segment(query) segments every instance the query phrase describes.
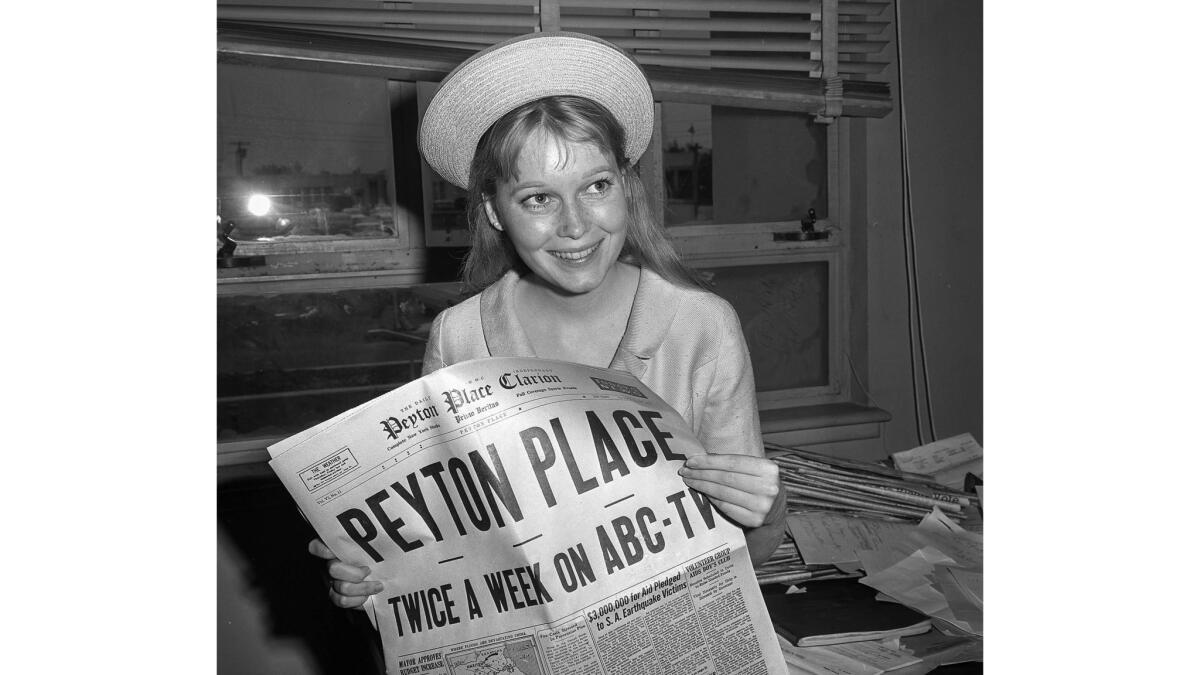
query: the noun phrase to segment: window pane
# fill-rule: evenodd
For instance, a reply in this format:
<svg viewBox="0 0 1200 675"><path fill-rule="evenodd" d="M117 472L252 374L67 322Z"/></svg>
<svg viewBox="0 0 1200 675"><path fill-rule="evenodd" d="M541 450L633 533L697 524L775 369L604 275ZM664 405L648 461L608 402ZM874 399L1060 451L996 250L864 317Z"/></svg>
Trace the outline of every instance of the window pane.
<svg viewBox="0 0 1200 675"><path fill-rule="evenodd" d="M282 435L300 431L419 377L430 324L437 311L450 304L447 294L415 287L408 289L379 289L332 292L291 293L268 296L235 296L219 298L217 310L217 394L218 440L230 440L248 436Z"/></svg>
<svg viewBox="0 0 1200 675"><path fill-rule="evenodd" d="M786 221L799 221L813 208L818 217L827 217L827 191L826 128L806 114L666 102L662 103L663 168L666 203L665 220L667 226L711 222L726 224Z"/></svg>
<svg viewBox="0 0 1200 675"><path fill-rule="evenodd" d="M670 225L692 222L711 222L713 218L712 149L713 137L711 105L664 102L662 107L663 168L664 172L665 224Z"/></svg>
<svg viewBox="0 0 1200 675"><path fill-rule="evenodd" d="M762 392L829 385L829 264L823 261L704 268L701 273L710 278L714 291L732 304L738 313L751 357L758 391Z"/></svg>
<svg viewBox="0 0 1200 675"><path fill-rule="evenodd" d="M396 236L392 175L391 121L386 80L291 70L219 64L218 69L217 208L223 224L236 223L231 236L238 241L286 242Z"/></svg>

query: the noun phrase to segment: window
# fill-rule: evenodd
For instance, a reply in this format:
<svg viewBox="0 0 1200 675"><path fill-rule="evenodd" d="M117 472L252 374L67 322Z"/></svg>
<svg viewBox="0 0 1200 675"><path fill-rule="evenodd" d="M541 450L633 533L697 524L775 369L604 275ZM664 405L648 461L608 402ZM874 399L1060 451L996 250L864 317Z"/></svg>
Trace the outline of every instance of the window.
<svg viewBox="0 0 1200 675"><path fill-rule="evenodd" d="M811 116L798 113L684 103L664 102L661 107L664 222L669 226L693 223L752 223L802 220L810 208L823 217L827 215L826 126L815 122Z"/></svg>
<svg viewBox="0 0 1200 675"><path fill-rule="evenodd" d="M438 287L413 286L402 288L356 289L290 292L266 295L241 295L220 298L217 310L218 395L217 408L218 441L259 437L284 437L325 420L419 377L425 344L433 316L456 299L439 291Z"/></svg>
<svg viewBox="0 0 1200 675"><path fill-rule="evenodd" d="M217 193L216 198L219 252L218 277L228 287L265 280L325 274L357 275L374 274L402 284L423 280L423 249L420 165L415 157L415 84L370 74L362 75L347 71L328 72L237 63L218 63Z"/></svg>
<svg viewBox="0 0 1200 675"><path fill-rule="evenodd" d="M734 118L730 139L745 138L744 147L729 142L732 168L720 169L723 128L715 123L712 221L686 220L668 226L669 237L690 265L700 270L717 294L729 301L738 312L754 366L760 409L766 410L849 400L845 342L849 333L847 301L849 247L838 224L839 196L838 152L826 153L826 147L839 148L840 126L816 124L804 115L769 111L715 109L714 115ZM747 130L747 119L775 121ZM663 209L669 213L669 199Z"/></svg>
<svg viewBox="0 0 1200 675"><path fill-rule="evenodd" d="M277 244L371 238L396 238L399 229L394 197L390 115L386 82L373 78L221 64L218 71L217 211L223 222L234 226L230 234L246 242Z"/></svg>
<svg viewBox="0 0 1200 675"><path fill-rule="evenodd" d="M323 9L313 8L308 26L278 26L287 20L275 8L219 3L219 45L222 131L218 151L219 214L250 224L233 187L249 179L296 215L283 232L278 220L254 221L264 231L239 243L237 252L264 257L263 266L219 270L218 434L231 447L256 447L317 422L417 376L429 319L459 298L454 280L466 240L464 192L437 177L418 157L415 128L438 80L482 45L531 30L538 15L506 8L483 24L469 15L487 10L461 3L396 5L395 15L433 23L381 21L380 10L354 10L317 29ZM737 35L713 30L689 38L699 25L672 21L708 21L708 12L646 16L640 9L587 10L563 2L562 27L602 35L638 52L656 93L659 131L640 168L679 252L737 309L750 347L764 419L793 408L851 401L846 356L849 349L849 240L843 235L848 127L845 122L815 119L828 106L824 84L811 70L820 67L821 43L747 32L746 17L717 16ZM867 18L865 31L843 16L844 71L879 72L880 64L863 58L881 47L872 30L883 23ZM866 77L845 83L841 113L883 116L890 108L886 87ZM319 93L375 103L329 109L294 97ZM318 152L320 162L303 155L332 136L347 141L348 148ZM819 25L806 16L787 16L782 31ZM746 54L756 40L789 53ZM265 99L258 108L239 102L239 89ZM864 12L887 4L870 1L847 6ZM591 26L591 13L617 24ZM294 154L273 150L289 138ZM361 26L348 23L351 13L364 17Z"/></svg>
<svg viewBox="0 0 1200 675"><path fill-rule="evenodd" d="M838 383L831 372L830 362L831 344L837 336L830 281L837 275L835 254L829 253L824 256L783 256L777 260L765 262L755 257L725 259L700 267L715 292L730 302L738 312L752 361L762 408L794 404L805 397L836 392Z"/></svg>

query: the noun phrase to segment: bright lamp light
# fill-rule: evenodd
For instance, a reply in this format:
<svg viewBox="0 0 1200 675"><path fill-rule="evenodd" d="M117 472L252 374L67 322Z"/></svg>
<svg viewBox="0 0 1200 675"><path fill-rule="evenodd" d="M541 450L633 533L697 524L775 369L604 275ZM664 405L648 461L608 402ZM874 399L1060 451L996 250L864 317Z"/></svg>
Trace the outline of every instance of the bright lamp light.
<svg viewBox="0 0 1200 675"><path fill-rule="evenodd" d="M271 208L271 201L267 196L260 194L255 194L250 197L248 201L247 207L250 213L255 216L262 216L267 214Z"/></svg>

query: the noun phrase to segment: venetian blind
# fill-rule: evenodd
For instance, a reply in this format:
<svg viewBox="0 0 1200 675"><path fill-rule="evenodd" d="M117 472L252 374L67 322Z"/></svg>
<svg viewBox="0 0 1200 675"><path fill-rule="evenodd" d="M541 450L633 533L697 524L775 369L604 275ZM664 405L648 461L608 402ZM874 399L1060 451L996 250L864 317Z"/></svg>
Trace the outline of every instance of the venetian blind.
<svg viewBox="0 0 1200 675"><path fill-rule="evenodd" d="M540 30L569 30L595 35L627 49L645 68L658 98L673 100L795 110L831 117L842 115L881 116L891 110L885 77L892 10L890 0L612 0L440 0L436 2L399 2L352 0L218 0L218 49L229 53L283 51L298 59L306 48L332 58L387 67L379 58L401 59L422 55L427 61L414 77L435 80L474 51L509 37Z"/></svg>

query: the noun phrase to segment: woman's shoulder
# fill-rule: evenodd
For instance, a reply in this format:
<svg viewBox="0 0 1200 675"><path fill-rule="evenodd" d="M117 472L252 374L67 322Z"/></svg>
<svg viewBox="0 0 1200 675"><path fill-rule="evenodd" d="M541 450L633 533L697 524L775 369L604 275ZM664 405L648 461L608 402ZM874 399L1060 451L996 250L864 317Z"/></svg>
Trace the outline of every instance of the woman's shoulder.
<svg viewBox="0 0 1200 675"><path fill-rule="evenodd" d="M426 374L455 363L487 355L480 310L480 294L475 294L439 312L432 322L427 343L422 372Z"/></svg>
<svg viewBox="0 0 1200 675"><path fill-rule="evenodd" d="M502 296L511 293L517 278L514 272L509 272L482 290L471 295L453 305L442 310L439 314L437 319L443 326L456 327L479 324L481 320L481 306Z"/></svg>
<svg viewBox="0 0 1200 675"><path fill-rule="evenodd" d="M672 312L677 319L691 320L703 322L715 319L726 321L731 319L736 321L736 312L729 302L712 291L698 287L676 283L664 278L649 268L643 268L643 275L651 302L659 312Z"/></svg>
<svg viewBox="0 0 1200 675"><path fill-rule="evenodd" d="M479 308L482 293L476 293L440 311L435 320L444 328L460 326L466 323L479 321L480 313Z"/></svg>

